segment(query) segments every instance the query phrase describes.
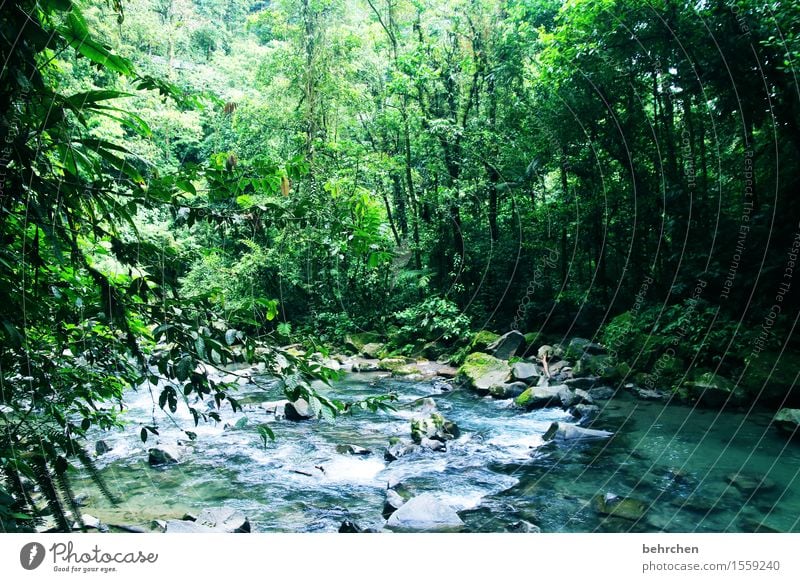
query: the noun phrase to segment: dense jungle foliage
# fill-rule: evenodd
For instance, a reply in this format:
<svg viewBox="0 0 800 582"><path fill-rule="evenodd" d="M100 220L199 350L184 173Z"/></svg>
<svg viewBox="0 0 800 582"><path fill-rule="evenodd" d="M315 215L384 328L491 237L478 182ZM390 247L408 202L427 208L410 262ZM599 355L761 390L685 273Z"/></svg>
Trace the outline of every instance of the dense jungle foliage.
<svg viewBox="0 0 800 582"><path fill-rule="evenodd" d="M310 355L342 350L351 337L368 332L382 343L382 354L460 360L479 330L528 332L531 346L579 335L609 345L618 381L655 374L668 387L709 370L756 390L777 380L782 395L794 387L798 293L794 273L800 234L800 91L795 70L800 53L800 5L794 2L633 0L21 0L3 3L0 24L0 397L0 521L6 531L25 529L41 510L29 494L34 482L61 529L70 529L66 513L80 516L68 481L72 465L95 470L82 438L91 427L117 427L125 389L152 390L155 405L167 411L189 405L196 422L219 420L220 408L238 406L233 386L213 380L208 370L236 362L261 362L284 379L287 394L314 398L322 415L345 413L350 405L318 394L309 379L334 377ZM157 435L157 422L130 429ZM378 396L364 403L375 410L387 402Z"/></svg>

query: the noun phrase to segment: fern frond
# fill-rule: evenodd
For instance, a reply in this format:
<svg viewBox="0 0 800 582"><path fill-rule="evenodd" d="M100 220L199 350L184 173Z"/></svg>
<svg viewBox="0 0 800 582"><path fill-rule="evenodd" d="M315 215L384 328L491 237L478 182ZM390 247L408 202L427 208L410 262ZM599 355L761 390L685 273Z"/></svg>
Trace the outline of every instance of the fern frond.
<svg viewBox="0 0 800 582"><path fill-rule="evenodd" d="M71 485L66 470L62 472L55 471L55 480L61 493L61 498L65 500L71 511L73 517L79 526L82 532L86 532L86 527L78 503L76 499Z"/></svg>
<svg viewBox="0 0 800 582"><path fill-rule="evenodd" d="M58 528L62 531L66 532L70 531L70 525L67 519L62 503L60 499L49 468L44 457L36 456L31 460L30 465L36 481L56 522Z"/></svg>
<svg viewBox="0 0 800 582"><path fill-rule="evenodd" d="M86 450L81 446L76 446L75 454L88 473L92 481L105 498L114 506L118 505L120 501L111 491L108 487L97 466L92 458Z"/></svg>

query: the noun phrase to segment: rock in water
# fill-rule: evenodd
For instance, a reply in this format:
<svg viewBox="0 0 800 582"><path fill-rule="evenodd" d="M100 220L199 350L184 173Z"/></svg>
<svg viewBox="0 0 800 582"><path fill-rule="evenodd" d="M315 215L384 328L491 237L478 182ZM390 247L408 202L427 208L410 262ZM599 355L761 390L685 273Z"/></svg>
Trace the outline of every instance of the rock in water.
<svg viewBox="0 0 800 582"><path fill-rule="evenodd" d="M507 360L516 354L520 347L525 346L525 339L523 334L514 330L503 335L487 347L487 351L495 357L502 360Z"/></svg>
<svg viewBox="0 0 800 582"><path fill-rule="evenodd" d="M782 408L776 414L773 419L772 422L777 428L786 434L800 436L800 431L797 430L800 428L800 409Z"/></svg>
<svg viewBox="0 0 800 582"><path fill-rule="evenodd" d="M95 447L96 454L99 456L104 454L110 451L111 447L106 441L102 440L97 440Z"/></svg>
<svg viewBox="0 0 800 582"><path fill-rule="evenodd" d="M226 533L248 533L252 530L248 518L238 511L228 508L204 509L197 518L196 524L207 527Z"/></svg>
<svg viewBox="0 0 800 582"><path fill-rule="evenodd" d="M411 424L411 437L415 444L421 444L424 439L438 440L443 442L458 437L459 430L456 424L446 419L440 413L432 413L429 417L412 419Z"/></svg>
<svg viewBox="0 0 800 582"><path fill-rule="evenodd" d="M603 495L596 495L593 501L596 511L601 515L617 517L634 521L640 520L644 515L647 509L646 504L638 500L618 496L611 493Z"/></svg>
<svg viewBox="0 0 800 582"><path fill-rule="evenodd" d="M411 499L404 504L391 515L387 522L387 528L397 531L413 531L417 532L430 531L458 531L464 527L464 523L458 515L452 508L438 500L432 495L426 493Z"/></svg>
<svg viewBox="0 0 800 582"><path fill-rule="evenodd" d="M241 512L228 508L204 509L195 521L175 520L166 521L165 533L250 533L251 525L248 519Z"/></svg>
<svg viewBox="0 0 800 582"><path fill-rule="evenodd" d="M336 451L341 454L360 455L367 455L371 454L371 450L357 445L347 444L340 444L336 446Z"/></svg>
<svg viewBox="0 0 800 582"><path fill-rule="evenodd" d="M338 529L338 533L363 533L363 529L355 523L349 520L345 520Z"/></svg>
<svg viewBox="0 0 800 582"><path fill-rule="evenodd" d="M167 446L159 446L148 449L148 461L151 466L160 466L178 463L181 456L181 454L177 447Z"/></svg>
<svg viewBox="0 0 800 582"><path fill-rule="evenodd" d="M700 405L715 408L721 408L727 405L739 405L743 403L745 399L744 391L742 387L721 376L717 375L712 372L706 372L695 378L694 381L686 382L684 384L690 398L695 401Z"/></svg>
<svg viewBox="0 0 800 582"><path fill-rule="evenodd" d="M541 408L555 406L569 406L575 398L571 391L564 385L555 385L553 386L539 386L531 387L527 389L515 399L515 405L529 409Z"/></svg>
<svg viewBox="0 0 800 582"><path fill-rule="evenodd" d="M578 440L602 439L612 437L613 433L603 430L589 429L568 424L553 422L542 438L546 441L553 440L563 440L567 441Z"/></svg>
<svg viewBox="0 0 800 582"><path fill-rule="evenodd" d="M594 387L588 390L589 395L592 400L606 400L610 399L614 396L615 392L611 387L605 386L601 386L599 387Z"/></svg>
<svg viewBox="0 0 800 582"><path fill-rule="evenodd" d="M531 384L536 383L541 375L541 373L536 365L531 362L515 362L511 367L512 373L512 378L517 381L525 382L527 384Z"/></svg>
<svg viewBox="0 0 800 582"><path fill-rule="evenodd" d="M284 409L284 413L287 420L295 421L297 422L311 419L315 416L311 410L307 401L301 398L293 402L286 403Z"/></svg>
<svg viewBox="0 0 800 582"><path fill-rule="evenodd" d="M406 502L401 495L392 489L387 489L382 514L386 520Z"/></svg>
<svg viewBox="0 0 800 582"><path fill-rule="evenodd" d="M487 393L493 385L504 385L511 371L510 366L504 361L479 351L468 355L463 364L458 370L457 379L458 384L475 390L481 393Z"/></svg>
<svg viewBox="0 0 800 582"><path fill-rule="evenodd" d="M600 408L598 406L589 404L578 404L569 409L569 411L572 416L581 420L584 424L592 420L598 416L600 412Z"/></svg>

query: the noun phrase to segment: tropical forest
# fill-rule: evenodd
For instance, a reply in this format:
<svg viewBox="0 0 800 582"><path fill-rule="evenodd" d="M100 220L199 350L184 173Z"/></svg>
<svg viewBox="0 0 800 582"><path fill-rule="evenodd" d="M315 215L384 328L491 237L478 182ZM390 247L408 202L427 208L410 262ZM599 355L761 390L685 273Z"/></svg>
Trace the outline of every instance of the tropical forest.
<svg viewBox="0 0 800 582"><path fill-rule="evenodd" d="M800 3L768 0L7 0L0 2L0 532L715 532L800 532L800 252Z"/></svg>

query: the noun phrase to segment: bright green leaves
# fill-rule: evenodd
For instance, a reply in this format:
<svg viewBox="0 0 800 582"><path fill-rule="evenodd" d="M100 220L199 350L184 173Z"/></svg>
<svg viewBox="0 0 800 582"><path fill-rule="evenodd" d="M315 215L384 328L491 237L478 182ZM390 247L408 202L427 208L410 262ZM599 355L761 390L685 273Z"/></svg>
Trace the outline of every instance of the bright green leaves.
<svg viewBox="0 0 800 582"><path fill-rule="evenodd" d="M129 76L133 74L133 68L130 61L112 53L108 48L92 38L82 14L73 6L67 16L65 25L58 27L58 31L70 46L82 55L96 64L120 74Z"/></svg>

